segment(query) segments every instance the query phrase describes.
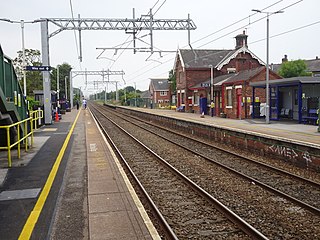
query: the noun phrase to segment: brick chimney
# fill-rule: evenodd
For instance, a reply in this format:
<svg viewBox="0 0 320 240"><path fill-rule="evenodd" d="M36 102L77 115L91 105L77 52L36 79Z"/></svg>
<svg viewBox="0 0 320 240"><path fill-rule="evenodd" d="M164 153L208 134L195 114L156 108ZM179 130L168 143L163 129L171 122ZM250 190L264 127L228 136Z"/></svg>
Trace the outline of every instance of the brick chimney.
<svg viewBox="0 0 320 240"><path fill-rule="evenodd" d="M245 34L245 31L243 31L243 33L238 35L234 38L236 38L236 47L234 48L238 49L244 46L248 47L247 43L247 39L248 35Z"/></svg>
<svg viewBox="0 0 320 240"><path fill-rule="evenodd" d="M289 61L288 60L287 55L284 55L284 58L282 58L282 63Z"/></svg>

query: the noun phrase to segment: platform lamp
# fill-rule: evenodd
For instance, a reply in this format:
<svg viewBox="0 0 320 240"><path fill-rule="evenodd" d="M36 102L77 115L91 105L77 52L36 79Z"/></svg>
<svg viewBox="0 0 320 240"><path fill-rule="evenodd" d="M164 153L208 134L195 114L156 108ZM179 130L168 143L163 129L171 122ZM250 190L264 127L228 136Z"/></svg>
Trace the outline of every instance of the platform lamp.
<svg viewBox="0 0 320 240"><path fill-rule="evenodd" d="M65 76L65 96L66 102L68 98L67 91L67 76Z"/></svg>
<svg viewBox="0 0 320 240"><path fill-rule="evenodd" d="M27 21L27 22L23 20L19 21L13 21L9 19L4 18L0 18L0 22L1 21L12 23L19 23L21 28L22 46L22 52L23 56L22 56L23 74L24 92L24 94L25 98L27 94L26 83L26 61L25 48L25 44L24 27L25 23L34 23L37 21Z"/></svg>
<svg viewBox="0 0 320 240"><path fill-rule="evenodd" d="M255 9L253 9L251 10L255 12L267 14L267 28L266 47L266 123L269 124L270 122L270 111L269 107L270 103L269 94L269 16L273 14L281 13L285 12L284 11L268 12L263 11Z"/></svg>
<svg viewBox="0 0 320 240"><path fill-rule="evenodd" d="M210 64L209 66L211 71L210 78L210 105L213 101L213 65ZM213 114L213 109L211 109L212 112L210 114L214 115Z"/></svg>

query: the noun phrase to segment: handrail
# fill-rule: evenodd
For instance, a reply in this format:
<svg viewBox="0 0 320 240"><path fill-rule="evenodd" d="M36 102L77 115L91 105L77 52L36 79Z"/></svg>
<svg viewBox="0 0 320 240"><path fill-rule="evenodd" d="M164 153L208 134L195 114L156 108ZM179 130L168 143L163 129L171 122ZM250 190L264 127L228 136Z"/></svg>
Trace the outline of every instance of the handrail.
<svg viewBox="0 0 320 240"><path fill-rule="evenodd" d="M25 140L25 150L27 153L28 149L29 141L28 137L31 136L31 146L33 146L34 140L34 135L33 137L34 129L37 129L36 121L37 121L42 118L43 118L43 110L37 110L35 111L31 111L30 113L30 117L18 122L8 125L0 126L0 129L6 129L7 141L7 146L1 147L0 145L0 150L7 150L8 152L7 159L8 157L8 167L12 167L11 154L11 148L12 148L17 145L18 155L19 160L21 155L20 152L20 146L21 142ZM17 141L11 144L11 133L10 129L15 127L15 128L17 132ZM30 130L28 133L28 121L30 125ZM22 137L20 132L23 127L25 131L22 131Z"/></svg>

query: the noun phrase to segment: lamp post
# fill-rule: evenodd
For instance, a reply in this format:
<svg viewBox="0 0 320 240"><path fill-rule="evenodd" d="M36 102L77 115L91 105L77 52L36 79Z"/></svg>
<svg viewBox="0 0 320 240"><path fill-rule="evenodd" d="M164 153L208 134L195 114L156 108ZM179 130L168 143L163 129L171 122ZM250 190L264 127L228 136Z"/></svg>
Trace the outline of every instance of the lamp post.
<svg viewBox="0 0 320 240"><path fill-rule="evenodd" d="M65 94L66 102L68 97L67 92L67 76L65 76Z"/></svg>
<svg viewBox="0 0 320 240"><path fill-rule="evenodd" d="M135 91L135 107L137 107L137 100L136 87L136 83L134 81Z"/></svg>
<svg viewBox="0 0 320 240"><path fill-rule="evenodd" d="M252 11L260 13L264 13L267 14L267 27L266 52L266 123L269 124L270 122L270 108L269 90L269 16L273 14L282 13L283 13L283 11L269 12L265 12L260 10L254 9L252 9Z"/></svg>
<svg viewBox="0 0 320 240"><path fill-rule="evenodd" d="M26 83L26 61L25 50L25 46L24 27L25 23L35 23L35 21L27 22L26 22L23 20L17 21L13 21L9 19L4 18L0 18L0 21L3 21L11 23L20 23L21 30L22 44L22 56L23 72L23 76L24 90L24 94L25 98L27 94Z"/></svg>
<svg viewBox="0 0 320 240"><path fill-rule="evenodd" d="M23 60L23 76L24 82L23 80L24 84L24 95L26 98L27 93L26 90L27 92L26 85L26 58L25 51L24 34L24 20L21 20L21 24L22 38L22 44Z"/></svg>
<svg viewBox="0 0 320 240"><path fill-rule="evenodd" d="M60 106L59 101L60 97L59 93L60 91L59 80L60 82L59 75L60 75L59 70L59 65L57 65L57 104L59 108Z"/></svg>
<svg viewBox="0 0 320 240"><path fill-rule="evenodd" d="M210 82L210 105L211 115L213 118L213 111L214 111L212 107L213 99L213 65L210 64L209 66L211 71L210 77L211 75Z"/></svg>

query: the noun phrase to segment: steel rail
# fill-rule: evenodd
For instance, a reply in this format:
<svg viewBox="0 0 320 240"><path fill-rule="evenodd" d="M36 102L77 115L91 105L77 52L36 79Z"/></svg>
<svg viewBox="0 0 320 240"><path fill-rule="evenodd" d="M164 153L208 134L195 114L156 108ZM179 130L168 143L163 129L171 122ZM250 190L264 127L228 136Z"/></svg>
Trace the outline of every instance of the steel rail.
<svg viewBox="0 0 320 240"><path fill-rule="evenodd" d="M151 149L128 132L104 114L100 113L103 115L116 126L129 136L146 149L152 154L157 157L158 160L169 168L173 172L176 174L189 185L195 190L203 196L216 207L217 210L226 216L229 220L237 225L240 229L251 237L255 239L269 239L232 211L224 205L218 200L212 196L194 182L184 175L178 170ZM127 119L123 119L127 121Z"/></svg>
<svg viewBox="0 0 320 240"><path fill-rule="evenodd" d="M250 162L253 162L259 165L263 166L272 170L280 172L284 174L286 174L293 178L297 179L306 183L320 188L320 183L311 180L300 176L289 172L285 170L281 169L259 161L253 159L225 149L221 147L207 143L207 142L197 139L192 138L184 134L177 132L174 131L165 127L160 126L150 122L136 117L122 112L121 114L128 116L137 120L138 121L143 122L150 125L161 129L185 138L190 139L195 142L203 144L209 147L211 147L221 151L232 155L236 157L240 157Z"/></svg>
<svg viewBox="0 0 320 240"><path fill-rule="evenodd" d="M131 121L131 123L138 127L143 128L143 129L176 145L205 159L206 160L211 162L238 175L243 178L260 186L269 191L281 196L290 201L306 209L315 214L320 216L320 209L317 208L296 198L291 196L260 181L247 175L236 170L228 166L214 160L196 151L190 149L182 145L151 130L145 128ZM213 147L226 153L230 154L239 158L244 158L245 160L254 162L254 163L282 173L315 186L320 187L320 184L317 183L310 180L280 169L274 167L264 163L259 162L235 153L229 152L221 148L204 142L199 140L194 139L182 134L169 130L165 128L137 118L131 115L125 114L123 115L129 116L145 123L172 133L188 139L205 145L211 147ZM128 120L122 117L122 119L128 121Z"/></svg>
<svg viewBox="0 0 320 240"><path fill-rule="evenodd" d="M90 107L89 109L93 116L97 122L100 128L103 132L109 142L116 153L126 167L132 178L133 178L140 190L143 194L147 200L149 205L155 213L157 220L162 223L163 229L168 238L177 240L178 238L177 237L170 226L165 219L147 192L129 165L124 157L121 153L118 148L102 125L99 119L96 114L92 111L91 112L91 107L93 108L105 117L107 117L92 105L90 103Z"/></svg>

